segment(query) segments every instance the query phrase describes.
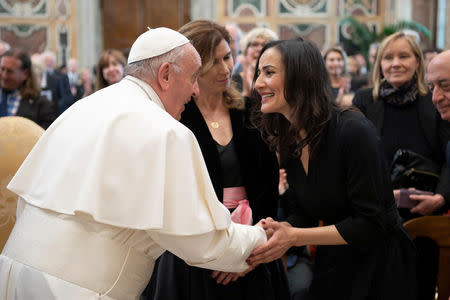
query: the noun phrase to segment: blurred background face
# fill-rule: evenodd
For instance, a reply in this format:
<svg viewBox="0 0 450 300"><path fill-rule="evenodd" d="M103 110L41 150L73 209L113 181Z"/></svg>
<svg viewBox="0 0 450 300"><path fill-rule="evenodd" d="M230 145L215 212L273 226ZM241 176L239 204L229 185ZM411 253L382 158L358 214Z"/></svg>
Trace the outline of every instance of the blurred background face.
<svg viewBox="0 0 450 300"><path fill-rule="evenodd" d="M265 40L265 39L261 37L256 37L253 41L249 43L245 57L247 58L248 62L251 67L255 67L256 65L257 60L260 54L263 47L269 42Z"/></svg>
<svg viewBox="0 0 450 300"><path fill-rule="evenodd" d="M403 38L396 39L387 45L381 57L381 67L383 75L387 82L396 88L397 88L410 81L413 77L419 64L418 65L418 60L414 54L412 49L407 40Z"/></svg>
<svg viewBox="0 0 450 300"><path fill-rule="evenodd" d="M28 75L27 72L21 69L22 65L21 61L14 57L10 56L6 56L1 58L0 63L0 69L1 73L0 78L0 84L1 88L8 91L12 91L20 87L25 80L26 80Z"/></svg>
<svg viewBox="0 0 450 300"><path fill-rule="evenodd" d="M348 56L347 63L348 67L348 71L352 76L356 76L359 75L360 71L360 67L359 63L356 59L355 57L350 56L349 58Z"/></svg>
<svg viewBox="0 0 450 300"><path fill-rule="evenodd" d="M450 52L446 57L446 59L439 59L439 57L434 60L429 64L427 72L427 77L428 85L432 93L432 99L433 103L436 107L440 114L442 119L450 121Z"/></svg>
<svg viewBox="0 0 450 300"><path fill-rule="evenodd" d="M225 27L228 32L230 35L231 40L229 46L231 50L233 58L234 63L238 62L237 61L237 57L239 53L240 49L240 35L237 28L235 26L227 25Z"/></svg>
<svg viewBox="0 0 450 300"><path fill-rule="evenodd" d="M46 69L54 69L56 66L56 62L54 58L50 55L44 55L44 65Z"/></svg>
<svg viewBox="0 0 450 300"><path fill-rule="evenodd" d="M333 51L331 51L327 56L325 61L327 70L330 75L333 76L339 76L343 74L344 72L344 61L342 56L339 52Z"/></svg>
<svg viewBox="0 0 450 300"><path fill-rule="evenodd" d="M108 65L103 68L102 70L102 74L105 79L108 83L110 85L116 83L122 79L124 70L124 66L120 63L112 56L110 55L108 59Z"/></svg>
<svg viewBox="0 0 450 300"><path fill-rule="evenodd" d="M214 63L211 69L210 69L198 79L199 86L200 90L205 90L207 89L212 92L225 92L227 88L229 88L231 80L231 74L233 67L233 60L230 48L227 42L223 39L218 45L215 50Z"/></svg>

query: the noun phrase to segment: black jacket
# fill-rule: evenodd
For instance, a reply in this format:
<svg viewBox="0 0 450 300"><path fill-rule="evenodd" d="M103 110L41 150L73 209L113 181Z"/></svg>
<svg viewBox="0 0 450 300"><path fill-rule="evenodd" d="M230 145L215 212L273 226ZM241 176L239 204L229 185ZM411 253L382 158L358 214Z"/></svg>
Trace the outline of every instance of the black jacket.
<svg viewBox="0 0 450 300"><path fill-rule="evenodd" d="M423 96L418 95L417 99L419 107L419 123L423 130L425 137L433 151L433 157L429 158L441 165L441 175L435 193L441 194L445 199L446 203L445 207L448 207L450 203L450 180L449 171L445 159L445 148L447 143L450 139L450 123L441 119L431 100L432 96L430 92L427 95ZM354 98L353 103L375 126L380 136L383 128L385 106L385 102L381 100L375 102L372 95L372 88L368 88L360 90L356 93Z"/></svg>
<svg viewBox="0 0 450 300"><path fill-rule="evenodd" d="M21 99L18 109L16 113L16 116L24 117L33 121L46 130L57 117L57 111L53 103L46 99L45 97L41 96L37 100L33 100Z"/></svg>

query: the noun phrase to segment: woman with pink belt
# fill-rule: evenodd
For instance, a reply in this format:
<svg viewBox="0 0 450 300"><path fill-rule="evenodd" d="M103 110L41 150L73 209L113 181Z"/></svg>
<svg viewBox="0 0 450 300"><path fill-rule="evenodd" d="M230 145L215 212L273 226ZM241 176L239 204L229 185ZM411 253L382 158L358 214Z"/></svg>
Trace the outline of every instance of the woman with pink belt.
<svg viewBox="0 0 450 300"><path fill-rule="evenodd" d="M187 104L180 121L196 135L217 196L232 213L232 219L235 223L252 224L267 216L275 217L277 210L278 178L278 165L275 154L269 150L256 129L251 129L245 117L243 98L231 85L231 74L233 66L233 60L229 46L230 38L225 28L213 22L205 20L196 20L185 25L178 30L189 39L201 56L202 66L198 79L200 95ZM189 266L167 251L160 259L148 289L148 299L201 299L290 299L285 272L280 260L260 266L243 277L233 273L215 272L208 270Z"/></svg>

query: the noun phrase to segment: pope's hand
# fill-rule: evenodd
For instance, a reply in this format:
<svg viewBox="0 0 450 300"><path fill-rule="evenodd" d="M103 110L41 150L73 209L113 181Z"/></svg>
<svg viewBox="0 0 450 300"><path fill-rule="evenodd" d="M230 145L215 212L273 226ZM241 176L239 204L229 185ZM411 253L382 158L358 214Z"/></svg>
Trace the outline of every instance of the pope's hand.
<svg viewBox="0 0 450 300"><path fill-rule="evenodd" d="M217 284L227 285L228 284L235 281L240 277L241 277L243 273L233 273L229 272L213 271L211 275L212 278L215 279Z"/></svg>
<svg viewBox="0 0 450 300"><path fill-rule="evenodd" d="M262 225L266 232L274 231L273 233L268 241L264 244L256 248L247 260L247 263L251 266L256 266L262 263L267 263L282 257L287 250L294 245L294 240L295 235L292 227L288 223L284 222L280 223L280 222L271 221L269 222L263 222Z"/></svg>
<svg viewBox="0 0 450 300"><path fill-rule="evenodd" d="M265 218L267 219L262 219L254 226L259 226L264 229L264 230L266 234L267 239L270 239L274 232L272 228L266 228L263 226L269 222L274 222L274 220L270 217Z"/></svg>

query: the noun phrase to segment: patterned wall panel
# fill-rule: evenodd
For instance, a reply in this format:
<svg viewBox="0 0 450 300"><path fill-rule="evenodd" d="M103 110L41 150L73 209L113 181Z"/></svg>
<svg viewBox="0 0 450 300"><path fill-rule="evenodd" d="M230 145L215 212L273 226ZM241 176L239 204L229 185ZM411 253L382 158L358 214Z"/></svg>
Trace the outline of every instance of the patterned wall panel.
<svg viewBox="0 0 450 300"><path fill-rule="evenodd" d="M70 0L57 0L56 5L56 16L60 18L66 18L70 16Z"/></svg>
<svg viewBox="0 0 450 300"><path fill-rule="evenodd" d="M376 16L378 13L378 7L379 1L375 0L339 0L339 6L338 11L340 16L352 15L353 16Z"/></svg>
<svg viewBox="0 0 450 300"><path fill-rule="evenodd" d="M285 25L280 25L278 30L281 39L290 39L300 37L311 41L315 43L315 44L319 49L323 49L327 47L327 41L328 29L329 31L328 25L322 24L283 24Z"/></svg>
<svg viewBox="0 0 450 300"><path fill-rule="evenodd" d="M12 46L16 46L21 48L26 49L31 53L42 52L45 50L48 43L48 27L44 26L35 25L19 24L13 24L9 25L0 25L0 39L5 41Z"/></svg>
<svg viewBox="0 0 450 300"><path fill-rule="evenodd" d="M267 16L266 8L267 0L229 0L227 4L227 15L235 17L258 16Z"/></svg>
<svg viewBox="0 0 450 300"><path fill-rule="evenodd" d="M0 16L12 16L17 18L40 17L48 17L48 0L38 0L28 1L24 0L20 1L14 0L0 0Z"/></svg>
<svg viewBox="0 0 450 300"><path fill-rule="evenodd" d="M76 56L75 38L76 18L71 12L74 11L76 0L0 0L0 16L2 19L0 26L0 39L6 41L12 46L22 47L32 53L50 50L56 53L58 58L58 64L62 64L66 62L69 57Z"/></svg>
<svg viewBox="0 0 450 300"><path fill-rule="evenodd" d="M278 7L278 11L280 16L300 16L317 17L327 15L329 14L329 10L330 4L328 0L279 0Z"/></svg>
<svg viewBox="0 0 450 300"><path fill-rule="evenodd" d="M387 7L395 0L218 0L217 20L221 23L233 22L238 24L245 33L259 24L263 24L278 33L281 38L300 36L312 40L322 49L339 43L345 46L354 47L349 39L352 28L347 25L341 25L340 21L345 17L352 16L359 21L377 29L381 28L387 22L396 22L389 19L392 13L394 16L401 7L391 10ZM411 0L413 4L417 1L422 0Z"/></svg>

